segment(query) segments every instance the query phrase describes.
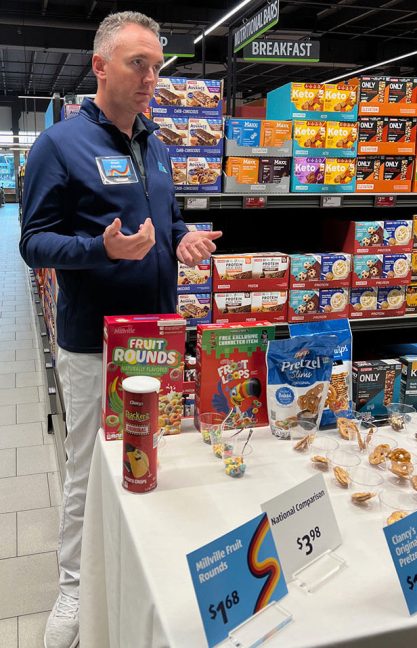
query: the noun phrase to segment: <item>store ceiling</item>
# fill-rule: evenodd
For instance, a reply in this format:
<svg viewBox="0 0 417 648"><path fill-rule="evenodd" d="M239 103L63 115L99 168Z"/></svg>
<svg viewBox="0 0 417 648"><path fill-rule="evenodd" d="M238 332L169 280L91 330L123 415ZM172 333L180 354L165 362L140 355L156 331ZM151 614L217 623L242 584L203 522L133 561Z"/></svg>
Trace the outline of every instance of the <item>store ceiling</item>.
<svg viewBox="0 0 417 648"><path fill-rule="evenodd" d="M91 50L94 32L99 22L110 12L121 10L140 10L160 21L163 30L198 35L236 5L239 0L205 0L199 3L194 0L143 0L139 1L83 0L2 0L0 18L0 101L7 104L19 95L51 96L51 92L68 93L94 93L95 79L91 72ZM417 0L339 0L334 2L323 0L281 0L279 24L268 33L296 39L320 39L321 49L320 62L311 64L249 63L237 59L237 87L243 99L254 98L290 80L319 81L414 50L417 32ZM223 26L206 39L206 77L225 78L227 71L227 29ZM166 75L202 76L202 52L199 44L194 59L179 59L164 70ZM417 74L417 56L384 68L384 72L406 75ZM267 0L253 0L246 9L249 16Z"/></svg>

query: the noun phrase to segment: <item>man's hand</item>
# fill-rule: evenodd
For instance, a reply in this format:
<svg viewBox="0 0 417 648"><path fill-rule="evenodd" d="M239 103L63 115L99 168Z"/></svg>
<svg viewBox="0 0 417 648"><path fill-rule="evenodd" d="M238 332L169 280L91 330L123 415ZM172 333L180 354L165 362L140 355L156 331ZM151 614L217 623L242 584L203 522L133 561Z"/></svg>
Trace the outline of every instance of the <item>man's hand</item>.
<svg viewBox="0 0 417 648"><path fill-rule="evenodd" d="M137 233L132 235L124 235L121 231L121 219L115 218L113 222L105 230L103 236L104 246L108 257L113 260L121 259L128 260L139 260L143 259L155 243L155 231L151 219L147 218L143 224L141 224Z"/></svg>
<svg viewBox="0 0 417 648"><path fill-rule="evenodd" d="M191 267L210 257L212 253L216 250L216 246L212 241L217 239L222 236L222 231L197 231L195 232L188 232L181 240L177 248L176 254L179 261Z"/></svg>

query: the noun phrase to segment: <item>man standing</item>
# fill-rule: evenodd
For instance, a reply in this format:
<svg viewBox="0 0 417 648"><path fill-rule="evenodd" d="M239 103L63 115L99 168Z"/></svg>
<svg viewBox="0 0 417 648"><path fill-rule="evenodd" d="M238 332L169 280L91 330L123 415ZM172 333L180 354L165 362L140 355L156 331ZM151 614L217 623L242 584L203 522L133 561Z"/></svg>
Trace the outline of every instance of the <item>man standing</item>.
<svg viewBox="0 0 417 648"><path fill-rule="evenodd" d="M67 456L59 546L60 592L47 623L44 642L46 648L75 648L78 644L78 603L81 539L87 481L96 433L100 425L103 315L115 314L176 312L177 259L193 266L216 250L214 242L222 232L188 232L176 203L167 150L153 133L157 127L142 115L154 92L163 59L159 38L159 27L155 21L137 12L122 12L108 16L101 24L95 36L92 64L98 87L94 101L85 98L78 117L58 124L42 133L32 148L26 168L20 253L30 267L56 267L59 286L57 310L57 367L65 401L67 432L65 444Z"/></svg>

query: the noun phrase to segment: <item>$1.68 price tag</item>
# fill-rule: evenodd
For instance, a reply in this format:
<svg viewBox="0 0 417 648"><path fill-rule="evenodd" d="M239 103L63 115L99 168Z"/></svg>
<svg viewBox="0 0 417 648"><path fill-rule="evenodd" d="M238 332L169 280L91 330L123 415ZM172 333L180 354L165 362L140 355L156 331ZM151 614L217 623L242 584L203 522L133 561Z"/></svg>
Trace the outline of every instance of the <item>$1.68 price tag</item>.
<svg viewBox="0 0 417 648"><path fill-rule="evenodd" d="M267 513L275 542L287 579L291 578L295 573L326 552L333 550L342 543L341 536L322 474L317 474L298 485L262 505L262 509Z"/></svg>
<svg viewBox="0 0 417 648"><path fill-rule="evenodd" d="M209 647L214 646L228 636L228 633L272 601L277 601L288 592L266 515L261 515L229 533L187 555L189 567Z"/></svg>

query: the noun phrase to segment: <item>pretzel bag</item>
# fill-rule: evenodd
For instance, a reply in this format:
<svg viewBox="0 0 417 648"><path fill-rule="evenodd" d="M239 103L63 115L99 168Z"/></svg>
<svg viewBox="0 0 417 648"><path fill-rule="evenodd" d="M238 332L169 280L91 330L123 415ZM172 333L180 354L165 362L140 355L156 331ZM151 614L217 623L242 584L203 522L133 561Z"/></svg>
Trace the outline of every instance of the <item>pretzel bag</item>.
<svg viewBox="0 0 417 648"><path fill-rule="evenodd" d="M316 322L311 322L289 325L290 335L293 339L300 335L336 335L338 343L335 348L330 384L320 423L321 428L336 425L336 412L352 409L352 335L349 320L345 319Z"/></svg>
<svg viewBox="0 0 417 648"><path fill-rule="evenodd" d="M305 421L316 423L320 421L329 386L332 370L334 350L337 345L337 337L333 335L311 335L297 337L290 339L269 341L266 359L267 365L267 399L269 423L273 434L282 439L290 438L290 427L302 426Z"/></svg>

